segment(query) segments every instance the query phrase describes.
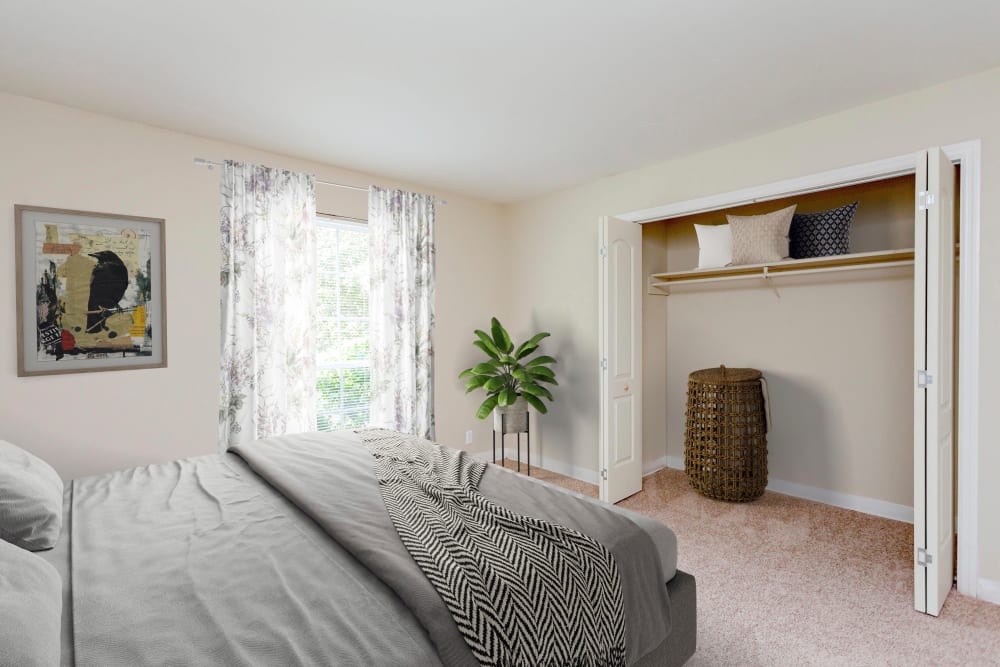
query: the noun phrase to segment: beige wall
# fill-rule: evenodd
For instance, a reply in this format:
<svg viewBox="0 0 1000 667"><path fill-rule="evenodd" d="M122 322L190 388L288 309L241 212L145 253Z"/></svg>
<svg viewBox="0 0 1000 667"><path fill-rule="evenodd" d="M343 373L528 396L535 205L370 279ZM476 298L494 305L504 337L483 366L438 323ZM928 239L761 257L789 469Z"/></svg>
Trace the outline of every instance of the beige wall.
<svg viewBox="0 0 1000 667"><path fill-rule="evenodd" d="M705 196L912 152L928 147L978 138L982 140L981 255L982 276L981 319L981 405L979 468L980 576L1000 581L1000 531L994 519L1000 504L1000 487L991 479L1000 468L1000 424L993 419L991 407L1000 403L1000 390L989 380L992 370L1000 369L1000 349L990 344L1000 332L1000 163L1000 68L988 72L800 124L776 132L621 174L510 207L513 306L521 319L510 319L515 335L540 327L551 331L560 356L562 385L551 413L543 418L538 446L545 458L593 471L597 465L597 218ZM833 429L845 406L823 403L824 417L820 424ZM823 401L829 384L813 385L816 401ZM852 435L843 431L825 435L831 440ZM664 131L669 131L669 119L664 119ZM789 389L797 378L788 377ZM662 450L663 443L648 443ZM649 396L643 402L651 410Z"/></svg>
<svg viewBox="0 0 1000 667"><path fill-rule="evenodd" d="M314 173L321 179L363 185L374 182L392 186L404 185L377 177L115 119L20 97L0 95L0 311L0 437L18 443L52 463L66 478L215 452L217 443L219 289L218 174L192 165L192 158L236 159ZM14 312L13 207L15 203L166 218L169 368L163 369L17 378ZM465 430L474 429L474 449L488 449L489 425L474 418L476 398L464 396L456 374L476 358L470 332L502 307L504 295L493 278L501 269L503 241L501 211L495 205L437 192L450 202L437 209L436 408L438 437L445 442L463 444ZM317 186L318 207L320 211L364 217L368 208L364 192Z"/></svg>

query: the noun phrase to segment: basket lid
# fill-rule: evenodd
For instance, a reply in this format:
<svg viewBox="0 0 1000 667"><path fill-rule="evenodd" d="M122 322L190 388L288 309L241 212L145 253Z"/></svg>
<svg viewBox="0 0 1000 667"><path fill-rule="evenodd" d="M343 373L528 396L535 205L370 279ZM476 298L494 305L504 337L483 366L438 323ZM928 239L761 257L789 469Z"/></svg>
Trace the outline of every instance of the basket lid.
<svg viewBox="0 0 1000 667"><path fill-rule="evenodd" d="M694 381L713 384L734 382L733 383L757 381L762 378L762 374L759 370L751 368L727 368L724 364L719 367L699 370L693 372L689 375L689 379Z"/></svg>

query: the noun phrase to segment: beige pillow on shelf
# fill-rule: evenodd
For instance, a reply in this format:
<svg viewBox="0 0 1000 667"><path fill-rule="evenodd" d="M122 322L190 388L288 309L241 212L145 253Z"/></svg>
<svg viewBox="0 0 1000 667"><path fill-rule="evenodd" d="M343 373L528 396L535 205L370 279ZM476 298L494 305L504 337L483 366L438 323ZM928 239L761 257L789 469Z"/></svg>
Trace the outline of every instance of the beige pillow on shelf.
<svg viewBox="0 0 1000 667"><path fill-rule="evenodd" d="M733 242L732 266L781 261L789 256L789 232L796 205L792 206L766 214L751 216L741 216L727 215Z"/></svg>

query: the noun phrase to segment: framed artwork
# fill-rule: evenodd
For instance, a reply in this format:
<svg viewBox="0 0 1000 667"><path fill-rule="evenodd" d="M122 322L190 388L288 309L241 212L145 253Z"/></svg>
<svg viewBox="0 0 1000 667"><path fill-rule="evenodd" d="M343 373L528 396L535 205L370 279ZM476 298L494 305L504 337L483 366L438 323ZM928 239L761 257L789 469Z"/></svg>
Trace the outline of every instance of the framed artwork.
<svg viewBox="0 0 1000 667"><path fill-rule="evenodd" d="M15 205L15 219L18 362L18 376L166 367L167 358L166 333L164 219Z"/></svg>

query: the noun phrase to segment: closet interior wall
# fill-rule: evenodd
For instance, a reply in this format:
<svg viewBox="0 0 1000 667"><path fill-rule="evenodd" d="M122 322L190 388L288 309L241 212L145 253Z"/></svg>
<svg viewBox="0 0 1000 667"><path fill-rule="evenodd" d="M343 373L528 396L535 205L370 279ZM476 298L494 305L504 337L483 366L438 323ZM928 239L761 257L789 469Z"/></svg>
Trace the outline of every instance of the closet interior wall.
<svg viewBox="0 0 1000 667"><path fill-rule="evenodd" d="M767 375L772 403L773 426L769 437L769 479L895 504L902 510L913 504L913 346L913 271L909 270L886 272L860 271L781 278L773 287L758 279L688 286L667 296L645 294L643 316L643 415L644 460L648 469L664 464L682 468L686 377L694 369L720 365L757 367ZM851 230L851 253L913 248L914 177L909 175L643 224L643 274L693 269L697 264L698 248L693 224L724 224L726 214L751 215L773 211L795 203L799 212L825 211L857 200L860 204Z"/></svg>

